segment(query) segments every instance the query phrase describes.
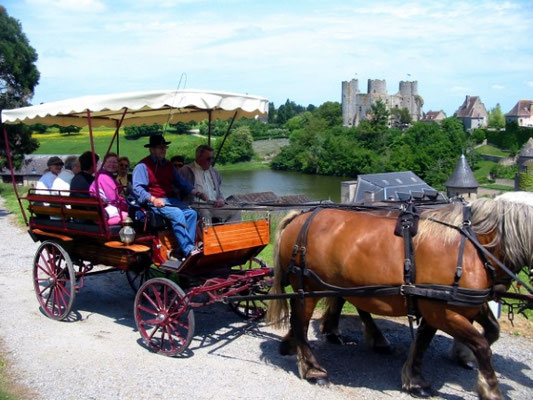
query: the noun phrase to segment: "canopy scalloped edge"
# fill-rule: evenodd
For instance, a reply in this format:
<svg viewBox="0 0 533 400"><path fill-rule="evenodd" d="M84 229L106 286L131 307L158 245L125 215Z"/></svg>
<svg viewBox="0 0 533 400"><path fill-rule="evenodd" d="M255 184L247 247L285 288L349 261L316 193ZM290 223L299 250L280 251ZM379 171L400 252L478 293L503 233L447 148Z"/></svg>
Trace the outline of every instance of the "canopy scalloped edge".
<svg viewBox="0 0 533 400"><path fill-rule="evenodd" d="M268 100L262 97L226 92L203 91L202 90L167 90L124 93L95 96L87 96L9 110L2 110L1 117L2 122L8 124L22 123L27 124L40 124L67 126L71 125L82 127L88 125L88 119L87 110L91 115L91 124L95 127L102 126L115 127L118 123L127 109L122 126L158 123L163 124L167 122L174 124L178 122L200 121L208 118L210 112L212 119L220 118L227 119L233 117L236 113L237 118L246 117L250 118L267 116L268 110Z"/></svg>

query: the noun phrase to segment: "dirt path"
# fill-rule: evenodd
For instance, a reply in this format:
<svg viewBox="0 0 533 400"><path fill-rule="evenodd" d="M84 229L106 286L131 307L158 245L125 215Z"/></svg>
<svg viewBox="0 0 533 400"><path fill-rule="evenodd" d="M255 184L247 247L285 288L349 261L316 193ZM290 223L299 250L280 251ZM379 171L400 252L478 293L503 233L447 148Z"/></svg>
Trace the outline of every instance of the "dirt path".
<svg viewBox="0 0 533 400"><path fill-rule="evenodd" d="M284 333L262 325L244 323L221 304L196 311L196 333L189 350L179 358L169 358L153 354L143 347L132 317L133 295L123 274L118 272L89 278L76 298L73 322L57 322L44 317L39 310L32 286L31 271L32 259L37 246L23 230L13 225L9 216L0 208L0 325L4 357L8 360L12 377L28 389L28 398L41 399L267 399L411 399L408 395L400 392L400 371L411 341L406 324L393 320L377 320L396 349L393 355L377 355L370 351L363 342L359 318L354 316L342 317L341 327L353 337L355 343L343 346L334 346L317 337L318 321L312 322L312 345L319 360L329 372L332 384L326 388L315 387L299 379L295 357L281 357L278 352L279 340ZM533 398L533 342L506 334L494 347L494 362L503 392L508 398L519 399ZM438 334L426 356L425 374L440 397L452 400L478 398L473 392L477 372L464 370L454 365L447 356L450 338Z"/></svg>

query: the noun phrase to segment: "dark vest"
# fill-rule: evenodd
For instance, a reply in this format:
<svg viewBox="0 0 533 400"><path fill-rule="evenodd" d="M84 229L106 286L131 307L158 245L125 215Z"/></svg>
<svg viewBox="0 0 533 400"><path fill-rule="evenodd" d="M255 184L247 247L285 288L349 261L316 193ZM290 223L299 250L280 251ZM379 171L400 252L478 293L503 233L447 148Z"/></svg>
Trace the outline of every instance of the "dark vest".
<svg viewBox="0 0 533 400"><path fill-rule="evenodd" d="M154 163L151 156L149 156L140 161L140 162L145 164L148 174L149 183L148 186L148 192L155 197L166 197L168 198L173 197L173 187L174 177L173 173L174 169L173 165L169 161L162 165Z"/></svg>

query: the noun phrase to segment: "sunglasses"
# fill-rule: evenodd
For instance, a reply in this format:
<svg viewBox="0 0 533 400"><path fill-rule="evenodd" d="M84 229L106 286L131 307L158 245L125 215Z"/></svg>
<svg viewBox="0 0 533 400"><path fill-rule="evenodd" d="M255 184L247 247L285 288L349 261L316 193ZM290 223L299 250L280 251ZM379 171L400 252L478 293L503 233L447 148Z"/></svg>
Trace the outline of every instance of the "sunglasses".
<svg viewBox="0 0 533 400"><path fill-rule="evenodd" d="M125 167L129 168L129 164L121 163L118 165L121 167Z"/></svg>
<svg viewBox="0 0 533 400"><path fill-rule="evenodd" d="M207 161L212 162L214 159L214 157L210 157L206 158Z"/></svg>

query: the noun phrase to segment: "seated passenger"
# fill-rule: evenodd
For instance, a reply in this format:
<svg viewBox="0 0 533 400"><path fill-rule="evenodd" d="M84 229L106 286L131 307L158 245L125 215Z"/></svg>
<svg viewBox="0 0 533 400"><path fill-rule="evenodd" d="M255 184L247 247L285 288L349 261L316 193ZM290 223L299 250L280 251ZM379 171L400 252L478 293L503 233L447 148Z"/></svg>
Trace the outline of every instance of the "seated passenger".
<svg viewBox="0 0 533 400"><path fill-rule="evenodd" d="M80 166L81 171L73 177L70 186L71 193L70 196L75 197L90 197L89 192L89 188L94 179L93 175L95 169L93 163L92 155L91 151L87 151L82 154L79 158ZM96 162L98 164L99 156L95 153Z"/></svg>
<svg viewBox="0 0 533 400"><path fill-rule="evenodd" d="M174 155L170 160L170 161L175 168L179 171L181 167L183 167L185 163L185 161L184 156L180 155Z"/></svg>
<svg viewBox="0 0 533 400"><path fill-rule="evenodd" d="M42 176L37 183L35 187L37 189L35 193L37 194L46 195L54 194L57 195L57 192L51 192L52 187L54 182L58 176L62 169L64 164L60 157L53 156L48 159L47 164L47 168Z"/></svg>
<svg viewBox="0 0 533 400"><path fill-rule="evenodd" d="M165 141L164 137L160 135L150 136L149 143L144 146L149 148L150 154L139 162L133 172L133 188L134 194L139 204L147 204L153 212L166 218L171 222L174 234L179 244L184 257L201 252L195 246L195 240L197 213L182 202L173 197L174 193L174 187L178 188L184 195L190 194L207 200L206 195L193 188L190 184L182 179L175 168L165 158L169 142Z"/></svg>
<svg viewBox="0 0 533 400"><path fill-rule="evenodd" d="M240 221L241 217L239 210L229 210L221 208L226 204L224 197L221 191L221 180L220 173L212 167L213 159L213 148L207 145L201 145L197 147L195 161L184 166L179 171L180 175L187 181L191 183L197 190L206 194L210 203L211 201L216 209L210 208L200 208L197 210L200 216L210 223L214 217L223 222L233 222ZM190 195L186 200L188 203L192 203L193 199Z"/></svg>
<svg viewBox="0 0 533 400"><path fill-rule="evenodd" d="M123 156L118 159L118 174L116 179L118 184L123 187L122 193L125 197L133 193L132 188L132 182L131 175L129 175L130 162L128 157Z"/></svg>
<svg viewBox="0 0 533 400"><path fill-rule="evenodd" d="M68 156L65 161L64 168L57 176L52 185L52 189L60 191L58 193L63 196L69 196L70 185L72 180L76 174L80 173L80 164L77 156Z"/></svg>
<svg viewBox="0 0 533 400"><path fill-rule="evenodd" d="M118 193L119 188L114 176L118 169L118 156L114 153L108 153L104 159L102 167L96 179L91 183L89 191L92 197L100 197L105 203L105 209L109 225L114 225L118 224L128 216L127 209L127 204L124 197Z"/></svg>

